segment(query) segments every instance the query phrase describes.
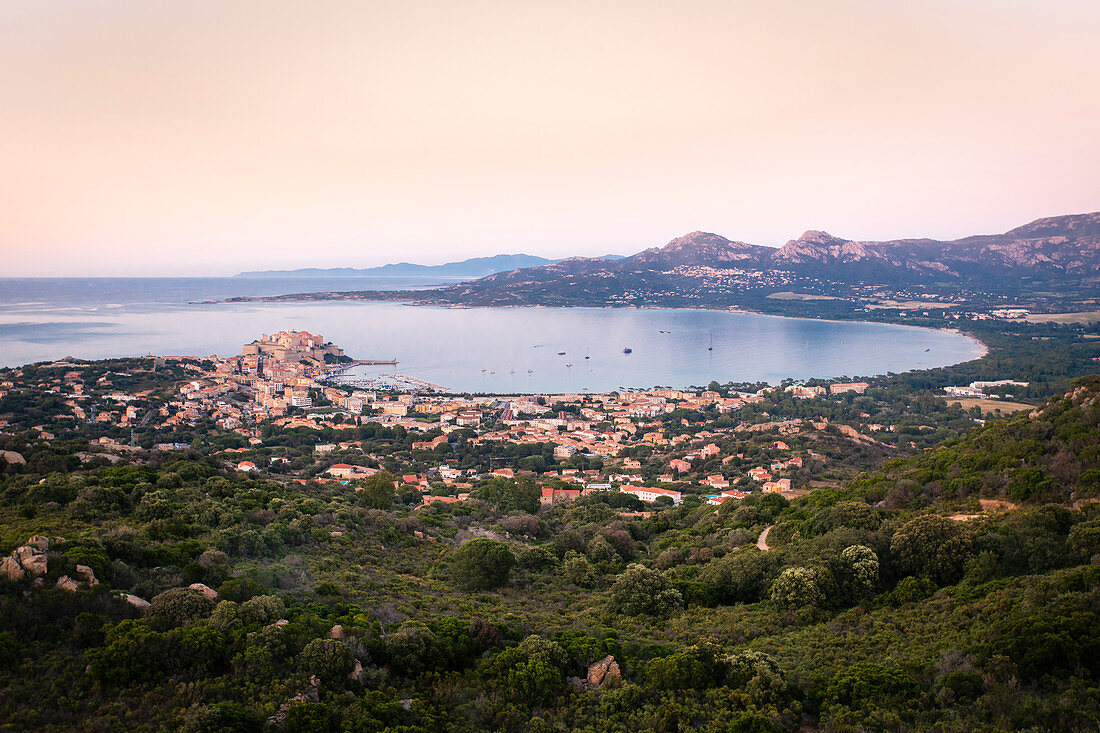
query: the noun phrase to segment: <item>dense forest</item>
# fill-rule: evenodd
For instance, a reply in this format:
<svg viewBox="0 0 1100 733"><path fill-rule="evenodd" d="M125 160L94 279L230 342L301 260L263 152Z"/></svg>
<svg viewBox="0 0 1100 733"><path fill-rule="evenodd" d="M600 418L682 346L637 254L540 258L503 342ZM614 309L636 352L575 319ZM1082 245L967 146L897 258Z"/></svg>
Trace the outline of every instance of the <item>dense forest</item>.
<svg viewBox="0 0 1100 733"><path fill-rule="evenodd" d="M46 450L30 435L6 438L5 448L36 457L26 465L7 465L0 477L0 556L29 570L0 579L0 724L9 730L130 729L339 731L540 730L680 731L909 730L1095 730L1100 714L1100 492L1100 378L1079 379L1065 395L834 487L791 500L769 493L710 507L696 497L641 513L632 498L610 493L540 508L529 481L494 478L479 485L468 502L414 508L403 502L399 482L384 471L356 484L288 483L230 470L211 457L107 465L81 464L60 441Z"/></svg>

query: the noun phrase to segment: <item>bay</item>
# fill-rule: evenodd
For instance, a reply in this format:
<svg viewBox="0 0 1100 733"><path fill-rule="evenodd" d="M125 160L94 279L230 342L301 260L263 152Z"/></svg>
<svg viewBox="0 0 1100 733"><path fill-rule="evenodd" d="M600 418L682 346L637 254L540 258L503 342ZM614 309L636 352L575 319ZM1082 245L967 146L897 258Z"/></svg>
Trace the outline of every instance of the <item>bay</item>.
<svg viewBox="0 0 1100 733"><path fill-rule="evenodd" d="M241 295L266 295L310 291L426 287L440 281L366 278L310 279L167 278L0 280L0 365L11 366L72 356L85 359L140 355L232 355L261 334L287 329L320 333L357 359L398 359L398 366L357 367L358 377L397 372L461 391L505 393L522 392L600 391L636 387L704 385L711 381L764 381L775 384L785 378L864 376L949 365L981 356L980 343L953 332L884 324L814 320L706 310L566 308L443 308L390 303L330 302L208 304L200 302Z"/></svg>

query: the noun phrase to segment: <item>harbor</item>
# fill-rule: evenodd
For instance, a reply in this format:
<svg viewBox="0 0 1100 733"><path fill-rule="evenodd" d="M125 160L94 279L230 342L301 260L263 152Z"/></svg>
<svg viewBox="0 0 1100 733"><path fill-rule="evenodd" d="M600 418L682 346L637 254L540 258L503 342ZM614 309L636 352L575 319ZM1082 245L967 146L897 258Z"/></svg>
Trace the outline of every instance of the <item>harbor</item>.
<svg viewBox="0 0 1100 733"><path fill-rule="evenodd" d="M375 376L353 377L342 373L328 378L336 384L371 390L384 390L408 393L439 392L445 392L450 391L445 386L407 375L399 374L383 374Z"/></svg>

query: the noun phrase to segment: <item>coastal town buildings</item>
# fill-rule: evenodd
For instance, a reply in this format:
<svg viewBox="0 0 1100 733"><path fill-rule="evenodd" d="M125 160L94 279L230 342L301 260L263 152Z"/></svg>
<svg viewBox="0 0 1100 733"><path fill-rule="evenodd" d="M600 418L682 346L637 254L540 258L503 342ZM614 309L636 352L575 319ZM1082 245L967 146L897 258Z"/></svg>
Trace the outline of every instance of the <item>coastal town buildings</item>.
<svg viewBox="0 0 1100 733"><path fill-rule="evenodd" d="M601 393L462 395L363 388L333 379L349 357L318 334L296 331L265 334L232 357L158 357L146 366L179 375L166 390L120 388L129 375L101 375L89 380L80 364L68 365L39 390L59 398L61 421L99 426L100 430L154 431L146 449L164 453L199 452L224 459L228 468L277 480L351 486L385 469L424 503L454 503L477 498L479 484L492 480L534 481L541 505L552 506L610 492L627 494L646 504L697 502L717 506L762 492L793 496L829 481L850 451L888 440L899 441L898 427L872 408L871 381L753 387L755 391L653 388ZM117 461L120 455L141 450L132 436L118 435L82 452L83 460ZM1003 391L1027 383L1000 379L945 390L949 396ZM798 405L796 416L771 417L790 397L819 400ZM35 425L40 440L53 440L57 427ZM9 378L0 387L15 394L26 386ZM908 436L933 429L923 423L906 426ZM852 405L850 394L862 395L871 402ZM820 416L813 417L815 403L823 405ZM218 448L203 436L217 436Z"/></svg>

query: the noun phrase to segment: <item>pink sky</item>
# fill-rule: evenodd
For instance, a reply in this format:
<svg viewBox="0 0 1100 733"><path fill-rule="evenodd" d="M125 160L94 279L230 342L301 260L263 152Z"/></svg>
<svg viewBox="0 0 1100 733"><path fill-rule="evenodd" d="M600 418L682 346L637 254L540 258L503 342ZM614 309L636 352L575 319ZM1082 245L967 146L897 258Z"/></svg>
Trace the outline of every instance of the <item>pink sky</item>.
<svg viewBox="0 0 1100 733"><path fill-rule="evenodd" d="M467 2L56 0L0 0L0 250L6 275L230 274L245 269L374 265L401 260L431 263L502 252L545 255L631 253L699 228L753 243L778 245L811 227L862 240L1000 232L1040 216L1100 210L1100 2L1002 0L698 2Z"/></svg>

